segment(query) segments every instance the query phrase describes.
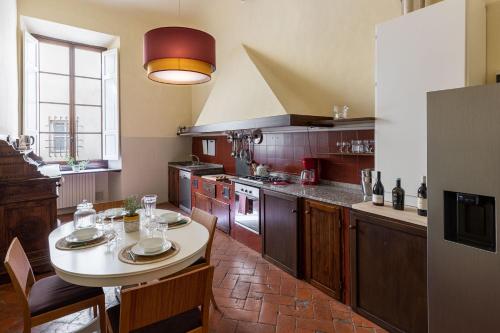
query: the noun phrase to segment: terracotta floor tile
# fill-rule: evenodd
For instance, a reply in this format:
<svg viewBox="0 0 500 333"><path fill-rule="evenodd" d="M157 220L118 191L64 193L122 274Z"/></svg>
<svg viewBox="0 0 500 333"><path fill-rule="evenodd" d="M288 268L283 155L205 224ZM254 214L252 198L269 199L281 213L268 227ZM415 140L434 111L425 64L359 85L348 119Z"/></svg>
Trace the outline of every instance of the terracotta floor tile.
<svg viewBox="0 0 500 333"><path fill-rule="evenodd" d="M229 289L233 289L235 286L237 282L239 276L237 275L235 275L227 274L220 284L219 286L220 288Z"/></svg>
<svg viewBox="0 0 500 333"><path fill-rule="evenodd" d="M220 297L215 296L215 302L216 300L218 306L233 308L241 309L243 308L245 304L245 300L232 298Z"/></svg>
<svg viewBox="0 0 500 333"><path fill-rule="evenodd" d="M259 292L265 294L279 294L280 290L280 286L279 285L259 284L251 284L250 288L250 292Z"/></svg>
<svg viewBox="0 0 500 333"><path fill-rule="evenodd" d="M328 321L312 319L298 318L297 319L297 327L299 328L310 329L327 333L338 333L340 332L335 332L334 326L332 321Z"/></svg>
<svg viewBox="0 0 500 333"><path fill-rule="evenodd" d="M276 332L279 333L288 333L295 332L296 330L296 318L295 318L291 316L281 315L281 313L278 317L277 321Z"/></svg>
<svg viewBox="0 0 500 333"><path fill-rule="evenodd" d="M232 289L217 288L213 287L215 288L212 288L214 296L225 297L230 297L231 293L232 293Z"/></svg>
<svg viewBox="0 0 500 333"><path fill-rule="evenodd" d="M276 325L277 318L278 314L278 305L276 304L269 303L263 302L261 308L259 316L259 322L269 324Z"/></svg>
<svg viewBox="0 0 500 333"><path fill-rule="evenodd" d="M270 325L261 323L259 323L241 322L243 321L239 322L236 331L238 333L275 333L276 328L274 325Z"/></svg>
<svg viewBox="0 0 500 333"><path fill-rule="evenodd" d="M355 327L355 332L358 333L376 333L374 328L362 327Z"/></svg>
<svg viewBox="0 0 500 333"><path fill-rule="evenodd" d="M230 268L228 271L229 274L249 275L253 275L255 271L255 269L237 268Z"/></svg>
<svg viewBox="0 0 500 333"><path fill-rule="evenodd" d="M248 297L248 293L250 288L251 283L247 282L238 281L235 286L232 293L231 292L231 297L240 299L244 300Z"/></svg>
<svg viewBox="0 0 500 333"><path fill-rule="evenodd" d="M290 296L295 297L296 295L297 290L296 283L294 280L288 279L282 279L281 284L280 294L286 296Z"/></svg>
<svg viewBox="0 0 500 333"><path fill-rule="evenodd" d="M263 284L267 283L266 280L267 280L266 277L262 276L254 276L244 275L240 275L239 280L239 281L246 282Z"/></svg>
<svg viewBox="0 0 500 333"><path fill-rule="evenodd" d="M296 298L303 300L312 300L312 293L311 289L307 288L297 288L296 294Z"/></svg>
<svg viewBox="0 0 500 333"><path fill-rule="evenodd" d="M254 311L260 311L261 306L262 302L260 299L257 299L247 298L245 302L244 307L245 310Z"/></svg>
<svg viewBox="0 0 500 333"><path fill-rule="evenodd" d="M341 321L335 320L334 323L334 325L336 333L353 333L355 332L353 323L351 322Z"/></svg>
<svg viewBox="0 0 500 333"><path fill-rule="evenodd" d="M242 309L227 308L221 307L220 307L223 313L224 318L227 318L236 320L240 321L257 322L259 318L259 312L255 311L250 311Z"/></svg>
<svg viewBox="0 0 500 333"><path fill-rule="evenodd" d="M295 300L293 297L287 296L278 295L270 294L264 294L263 298L264 302L286 305L293 305L295 304Z"/></svg>
<svg viewBox="0 0 500 333"><path fill-rule="evenodd" d="M315 319L323 320L327 320L331 321L333 319L332 317L332 313L331 311L329 302L324 300L317 300L313 302L314 311L315 315Z"/></svg>

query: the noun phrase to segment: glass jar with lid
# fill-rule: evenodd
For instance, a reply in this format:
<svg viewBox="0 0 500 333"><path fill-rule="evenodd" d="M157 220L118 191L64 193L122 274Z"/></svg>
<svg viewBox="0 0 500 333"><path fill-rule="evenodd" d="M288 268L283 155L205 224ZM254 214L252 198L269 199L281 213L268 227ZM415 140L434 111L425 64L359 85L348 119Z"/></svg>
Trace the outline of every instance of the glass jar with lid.
<svg viewBox="0 0 500 333"><path fill-rule="evenodd" d="M93 208L93 204L86 200L82 200L84 201L78 205L75 213L74 214L74 218L73 222L74 224L74 228L77 229L91 228L96 226L96 212Z"/></svg>

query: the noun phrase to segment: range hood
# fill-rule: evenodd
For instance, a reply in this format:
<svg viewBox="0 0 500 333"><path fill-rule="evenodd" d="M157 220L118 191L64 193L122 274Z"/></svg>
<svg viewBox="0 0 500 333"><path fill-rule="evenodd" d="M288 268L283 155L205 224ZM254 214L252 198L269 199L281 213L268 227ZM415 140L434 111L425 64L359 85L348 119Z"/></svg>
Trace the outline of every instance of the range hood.
<svg viewBox="0 0 500 333"><path fill-rule="evenodd" d="M194 126L179 128L178 135L195 135L245 129L259 128L270 131L275 130L283 131L297 130L297 127L331 127L335 125L329 111L318 112L312 103L299 93L291 89L289 84L275 75L271 68L267 67L256 52L243 45L235 50L218 76L214 86ZM373 127L373 118L358 118L356 123L368 123ZM345 120L335 123L340 124L346 124Z"/></svg>

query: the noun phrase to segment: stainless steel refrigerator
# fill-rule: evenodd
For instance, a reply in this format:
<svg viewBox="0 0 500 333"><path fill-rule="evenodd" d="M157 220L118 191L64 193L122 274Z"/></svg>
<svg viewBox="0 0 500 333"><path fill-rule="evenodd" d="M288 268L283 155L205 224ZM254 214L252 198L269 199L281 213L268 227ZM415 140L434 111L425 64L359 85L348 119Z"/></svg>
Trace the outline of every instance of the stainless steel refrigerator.
<svg viewBox="0 0 500 333"><path fill-rule="evenodd" d="M500 84L428 93L428 130L428 261L429 333L451 333L500 332L500 256L498 252L499 226L499 208L496 204L500 198Z"/></svg>

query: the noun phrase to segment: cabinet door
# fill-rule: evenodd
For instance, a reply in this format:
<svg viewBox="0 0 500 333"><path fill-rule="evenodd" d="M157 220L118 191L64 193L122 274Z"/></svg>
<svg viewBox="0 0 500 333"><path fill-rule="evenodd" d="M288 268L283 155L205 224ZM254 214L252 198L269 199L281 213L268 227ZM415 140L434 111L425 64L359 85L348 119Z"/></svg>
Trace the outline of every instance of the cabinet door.
<svg viewBox="0 0 500 333"><path fill-rule="evenodd" d="M342 259L341 252L341 209L336 206L319 203L314 201L306 200L305 205L305 233L304 237L305 249L305 278L309 283L333 297L339 300L342 300L341 283L341 263Z"/></svg>
<svg viewBox="0 0 500 333"><path fill-rule="evenodd" d="M218 217L217 224L217 228L226 233L230 233L230 205L226 203L216 200L212 200L212 214Z"/></svg>
<svg viewBox="0 0 500 333"><path fill-rule="evenodd" d="M416 333L427 332L427 245L426 228L399 221L363 213L353 212L351 216L351 254L352 308L357 312L392 332L412 332Z"/></svg>
<svg viewBox="0 0 500 333"><path fill-rule="evenodd" d="M195 204L194 202L195 207L211 214L212 214L212 211L211 198L203 194L196 192L195 195Z"/></svg>
<svg viewBox="0 0 500 333"><path fill-rule="evenodd" d="M298 249L298 217L297 213L298 205L298 201L297 197L279 193L272 191L264 190L262 197L263 253L264 258L265 258L289 273L295 276L299 276Z"/></svg>
<svg viewBox="0 0 500 333"><path fill-rule="evenodd" d="M173 167L169 167L168 182L168 186L169 202L178 208L179 204L179 171L178 169Z"/></svg>

